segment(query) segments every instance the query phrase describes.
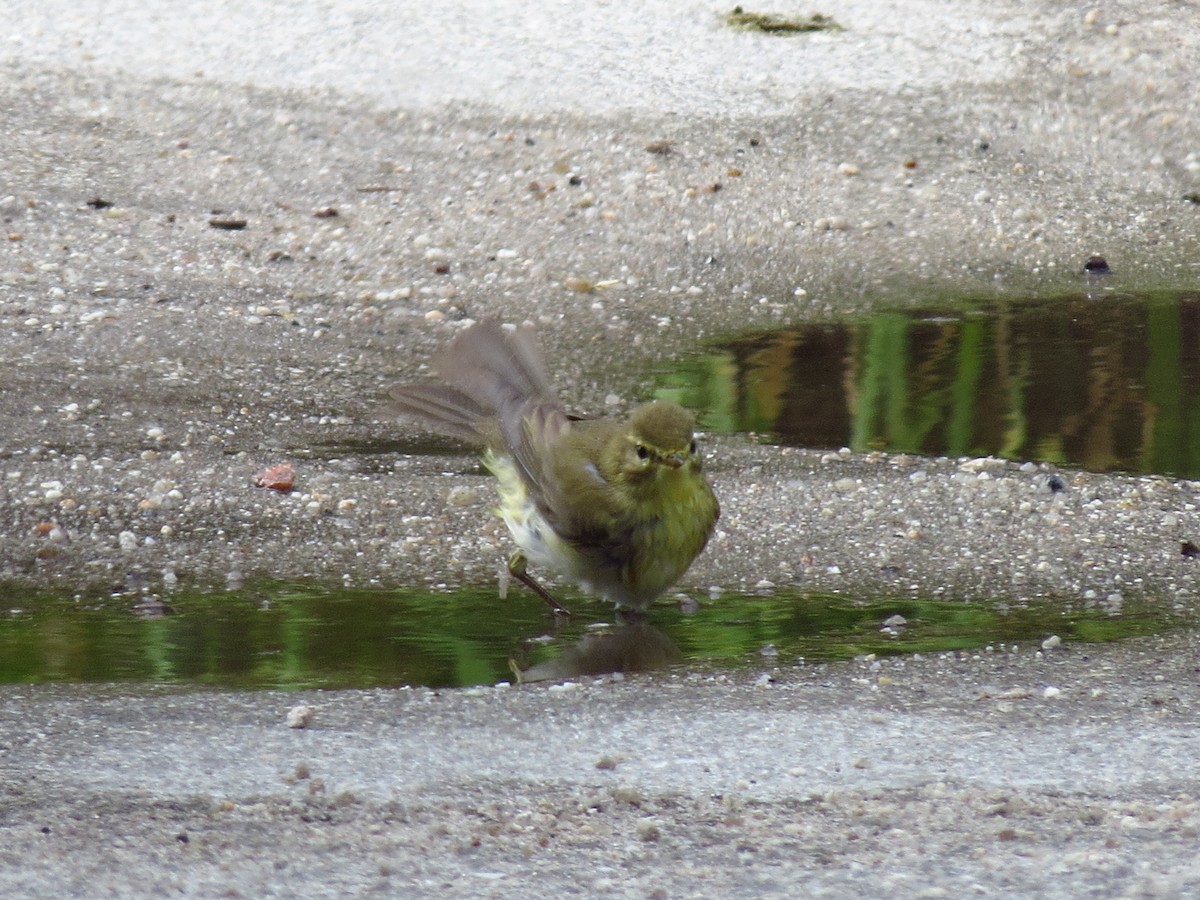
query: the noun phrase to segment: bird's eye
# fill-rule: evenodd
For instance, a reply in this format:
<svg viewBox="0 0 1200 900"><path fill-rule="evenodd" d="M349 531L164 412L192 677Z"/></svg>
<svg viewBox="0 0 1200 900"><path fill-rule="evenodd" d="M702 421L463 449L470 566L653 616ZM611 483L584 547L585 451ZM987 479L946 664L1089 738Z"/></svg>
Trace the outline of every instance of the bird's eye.
<svg viewBox="0 0 1200 900"><path fill-rule="evenodd" d="M649 452L646 446L639 443L636 447L636 451L638 458L644 460L649 457Z"/></svg>

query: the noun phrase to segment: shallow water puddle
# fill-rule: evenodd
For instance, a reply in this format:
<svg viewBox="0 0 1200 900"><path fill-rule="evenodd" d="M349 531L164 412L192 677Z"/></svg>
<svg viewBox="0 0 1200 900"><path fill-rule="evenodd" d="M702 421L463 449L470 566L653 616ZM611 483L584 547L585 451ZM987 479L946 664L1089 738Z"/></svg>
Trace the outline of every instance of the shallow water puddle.
<svg viewBox="0 0 1200 900"><path fill-rule="evenodd" d="M130 598L89 602L0 590L7 612L0 616L0 683L133 681L258 688L482 685L513 680L516 669L528 680L646 669L681 662L764 668L880 654L995 648L1033 652L1051 635L1070 641L1101 641L1168 630L1175 624L1166 610L1126 603L1118 616L1094 607L908 600L855 603L843 597L779 594L767 597L729 594L682 609L674 602L662 602L644 621L616 624L609 607L571 596L577 619L557 626L534 598L498 599L494 587L456 592L309 589L287 585L264 585L234 593L171 595L168 615L145 620L130 615ZM845 446L938 455L997 455L1078 465L1093 470L1132 470L1200 478L1200 294L1098 294L877 313L847 323L798 327L737 339L701 355L668 377L661 393L699 410L707 429L772 433L782 442L813 448ZM406 447L384 447L379 465L386 470ZM380 447L360 447L358 455L380 454Z"/></svg>
<svg viewBox="0 0 1200 900"><path fill-rule="evenodd" d="M150 620L131 617L127 599L92 604L52 597L30 597L0 620L0 682L105 682L186 683L245 688L322 688L421 685L430 687L484 685L513 680L514 663L531 680L618 671L639 671L685 661L731 667L768 667L851 658L864 653L891 654L995 647L997 652L1033 652L1051 635L1070 641L1102 641L1163 631L1173 625L1165 610L1126 603L1119 617L1097 608L1066 609L1049 603L1004 610L992 604L913 600L856 604L840 597L787 595L761 596L727 594L685 612L673 603L656 606L645 621L616 624L609 608L574 596L577 618L557 628L534 598L498 600L494 589L440 593L373 590L318 591L285 586L264 586L239 592L169 597L171 614Z"/></svg>
<svg viewBox="0 0 1200 900"><path fill-rule="evenodd" d="M700 411L704 426L713 430L769 433L783 443L811 448L879 449L930 455L967 456L991 455L1068 464L1094 471L1136 471L1200 478L1200 293L1123 294L1099 292L1039 299L995 301L946 309L926 308L884 311L839 324L802 326L743 337L696 358L670 376L661 394Z"/></svg>

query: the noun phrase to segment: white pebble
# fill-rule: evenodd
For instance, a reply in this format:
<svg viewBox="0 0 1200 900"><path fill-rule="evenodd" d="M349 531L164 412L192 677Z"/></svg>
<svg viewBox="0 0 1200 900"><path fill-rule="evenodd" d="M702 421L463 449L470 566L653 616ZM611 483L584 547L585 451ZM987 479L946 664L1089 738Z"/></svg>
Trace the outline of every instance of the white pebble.
<svg viewBox="0 0 1200 900"><path fill-rule="evenodd" d="M297 705L289 710L287 714L286 723L289 728L298 729L306 728L313 720L315 713L314 709L306 705Z"/></svg>
<svg viewBox="0 0 1200 900"><path fill-rule="evenodd" d="M821 217L816 220L813 225L814 229L819 232L832 231L843 231L849 228L848 220L844 217L840 216L833 216L829 217Z"/></svg>
<svg viewBox="0 0 1200 900"><path fill-rule="evenodd" d="M457 485L448 492L447 499L448 505L459 507L469 506L479 501L480 494L478 490L471 486Z"/></svg>

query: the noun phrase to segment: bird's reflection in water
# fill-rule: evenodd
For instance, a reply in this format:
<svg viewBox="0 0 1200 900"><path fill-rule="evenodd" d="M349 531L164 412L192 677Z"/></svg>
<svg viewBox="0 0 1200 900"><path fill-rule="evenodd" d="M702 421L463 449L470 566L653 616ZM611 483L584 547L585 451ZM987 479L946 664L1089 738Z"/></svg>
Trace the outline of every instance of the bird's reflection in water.
<svg viewBox="0 0 1200 900"><path fill-rule="evenodd" d="M640 614L619 614L615 624L587 631L574 645L568 647L556 658L521 669L516 659L510 662L519 683L560 680L578 676L595 676L613 673L634 673L663 668L682 660L681 651L665 632L651 624Z"/></svg>

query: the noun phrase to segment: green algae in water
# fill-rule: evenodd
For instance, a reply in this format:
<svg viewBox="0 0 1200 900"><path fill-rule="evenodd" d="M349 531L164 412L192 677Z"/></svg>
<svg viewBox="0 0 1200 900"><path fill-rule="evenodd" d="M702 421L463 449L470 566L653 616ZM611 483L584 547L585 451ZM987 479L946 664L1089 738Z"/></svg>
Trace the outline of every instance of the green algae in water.
<svg viewBox="0 0 1200 900"><path fill-rule="evenodd" d="M805 18L789 18L773 14L749 12L739 5L734 7L725 17L726 23L731 27L741 30L755 31L776 35L784 35L843 30L831 17L816 12Z"/></svg>
<svg viewBox="0 0 1200 900"><path fill-rule="evenodd" d="M849 659L868 653L882 655L976 649L990 644L1021 645L1031 650L1052 633L1066 641L1105 641L1166 631L1175 624L1170 613L1152 603L1127 602L1121 614L1043 603L1002 610L996 604L922 600L855 603L842 597L783 594L767 597L727 594L686 614L673 604L656 605L645 620L615 625L610 607L571 596L577 618L557 628L536 598L499 600L493 587L442 593L406 590L327 590L289 585L262 585L244 591L215 594L178 594L168 598L172 614L148 620L131 615L127 601L86 602L50 596L25 596L0 622L0 682L143 682L262 689L485 685L514 680L513 663L532 680L613 670L638 671L679 662L734 668L763 664L760 650L773 646L778 666ZM884 624L898 615L906 624L889 629Z"/></svg>

